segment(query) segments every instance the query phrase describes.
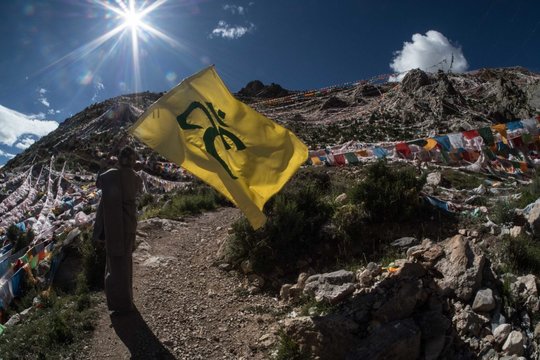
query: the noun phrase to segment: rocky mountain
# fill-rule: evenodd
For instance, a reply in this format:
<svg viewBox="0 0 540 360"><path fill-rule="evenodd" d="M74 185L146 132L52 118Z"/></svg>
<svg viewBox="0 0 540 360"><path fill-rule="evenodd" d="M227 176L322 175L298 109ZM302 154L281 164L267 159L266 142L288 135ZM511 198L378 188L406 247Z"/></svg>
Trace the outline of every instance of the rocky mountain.
<svg viewBox="0 0 540 360"><path fill-rule="evenodd" d="M504 68L500 69L483 69L463 74L429 74L417 69L408 73L401 83L385 82L362 82L306 92L291 92L276 84L266 85L259 81L252 81L239 91L237 96L261 113L291 129L313 149L353 140L369 142L399 140L410 140L426 136L473 129L492 124L530 117L540 112L540 75L521 68ZM125 129L150 105L163 94L145 93L120 96L90 106L65 121L54 131L41 139L6 164L2 171L7 172L31 163L47 163L51 155L64 155L70 158L76 157L79 166L94 171L99 168L97 159L116 153L122 145L134 142L125 134ZM149 151L138 145L144 156L150 156Z"/></svg>

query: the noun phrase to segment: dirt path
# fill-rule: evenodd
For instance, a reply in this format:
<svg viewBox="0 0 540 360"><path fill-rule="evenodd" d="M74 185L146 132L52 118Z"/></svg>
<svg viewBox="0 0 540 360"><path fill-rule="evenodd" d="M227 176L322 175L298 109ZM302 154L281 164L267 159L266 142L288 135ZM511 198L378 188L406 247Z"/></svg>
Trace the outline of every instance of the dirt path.
<svg viewBox="0 0 540 360"><path fill-rule="evenodd" d="M144 234L138 240L143 240L134 254L134 298L138 313L127 318L109 316L103 299L99 305L100 317L93 336L85 347L83 358L92 359L214 359L263 359L269 356L256 345L260 337L268 333L275 320L273 315L278 301L267 295L247 295L245 280L236 273L224 271L213 265L219 247L228 235L227 230L231 223L241 215L237 209L224 208L214 212L206 213L200 216L187 218L182 222L152 219L140 223L139 228Z"/></svg>

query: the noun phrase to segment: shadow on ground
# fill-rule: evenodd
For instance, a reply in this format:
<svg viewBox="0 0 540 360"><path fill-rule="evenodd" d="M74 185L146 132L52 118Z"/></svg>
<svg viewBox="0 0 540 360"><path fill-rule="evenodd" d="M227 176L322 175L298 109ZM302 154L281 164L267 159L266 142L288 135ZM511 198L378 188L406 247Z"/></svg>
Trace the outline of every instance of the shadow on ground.
<svg viewBox="0 0 540 360"><path fill-rule="evenodd" d="M131 312L118 314L114 313L110 316L113 328L120 339L127 347L131 355L131 360L146 360L150 359L161 360L176 359L158 339L148 326L137 309Z"/></svg>

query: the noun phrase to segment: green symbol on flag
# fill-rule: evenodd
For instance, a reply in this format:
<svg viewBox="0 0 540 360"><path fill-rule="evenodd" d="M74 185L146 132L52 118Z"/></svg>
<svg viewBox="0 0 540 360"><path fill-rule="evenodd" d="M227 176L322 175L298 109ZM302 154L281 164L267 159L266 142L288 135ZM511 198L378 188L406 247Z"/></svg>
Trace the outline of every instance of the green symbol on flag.
<svg viewBox="0 0 540 360"><path fill-rule="evenodd" d="M232 148L225 139L226 136L235 146L238 151L246 149L246 147L242 141L234 134L223 127L229 127L224 122L226 114L220 110L216 112L212 103L207 102L206 107L198 101L193 101L183 113L177 116L177 122L183 130L187 130L202 129L202 126L188 123L187 121L189 116L194 110L199 109L203 112L211 123L211 127L207 128L204 133L203 138L205 146L205 150L216 159L233 179L237 179L237 177L233 175L227 164L219 155L215 146L215 139L219 136L226 150L230 150Z"/></svg>

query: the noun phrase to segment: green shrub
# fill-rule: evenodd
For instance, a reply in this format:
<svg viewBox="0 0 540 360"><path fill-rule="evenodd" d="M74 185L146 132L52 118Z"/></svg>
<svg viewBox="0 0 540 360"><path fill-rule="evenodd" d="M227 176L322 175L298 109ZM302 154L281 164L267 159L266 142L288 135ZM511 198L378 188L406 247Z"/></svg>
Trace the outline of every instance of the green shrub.
<svg viewBox="0 0 540 360"><path fill-rule="evenodd" d="M309 354L301 350L298 344L289 336L282 331L279 335L280 337L277 353L275 359L278 360L309 360L310 358Z"/></svg>
<svg viewBox="0 0 540 360"><path fill-rule="evenodd" d="M378 161L368 167L366 177L363 181L352 187L349 193L349 199L354 204L363 204L368 220L373 223L390 222L397 222L413 220L424 207L420 196L420 192L425 183L425 176L417 177L413 168L409 167L398 169L390 168L385 161Z"/></svg>
<svg viewBox="0 0 540 360"><path fill-rule="evenodd" d="M228 244L226 255L229 261L237 264L246 259L251 260L255 271L261 273L269 272L277 266L294 271L296 262L302 256L308 256L326 236L322 229L332 216L332 207L322 199L321 194L313 185L303 187L290 189L279 194L267 204L267 212L268 220L264 227L256 231L252 229L247 220L243 218L233 224L234 233Z"/></svg>
<svg viewBox="0 0 540 360"><path fill-rule="evenodd" d="M503 237L503 259L512 270L519 273L532 273L536 275L540 275L540 243L528 235L524 234L514 238L507 236Z"/></svg>
<svg viewBox="0 0 540 360"><path fill-rule="evenodd" d="M531 184L527 185L521 192L521 196L515 203L515 208L522 208L540 198L540 175L537 174L532 180Z"/></svg>
<svg viewBox="0 0 540 360"><path fill-rule="evenodd" d="M491 220L497 224L509 224L513 222L514 216L514 210L516 206L515 202L512 202L507 200L503 200L495 203L495 204L491 211L491 217L490 215Z"/></svg>
<svg viewBox="0 0 540 360"><path fill-rule="evenodd" d="M33 309L24 321L7 329L0 339L1 358L6 360L11 359L51 359L72 358L73 354L80 353L79 347L90 335L90 331L94 330L94 322L96 318L96 311L88 308L81 310L76 306L76 296L68 296L58 297L52 292L48 297L42 296L44 308Z"/></svg>
<svg viewBox="0 0 540 360"><path fill-rule="evenodd" d="M146 208L145 212L142 217L145 218L157 217L171 219L177 219L182 216L192 214L199 214L204 211L214 210L219 206L224 206L230 204L224 197L208 186L199 186L194 189L186 190L182 190L163 197L160 202L152 204Z"/></svg>
<svg viewBox="0 0 540 360"><path fill-rule="evenodd" d="M106 259L104 246L100 244L95 244L92 239L92 234L89 232L85 232L81 234L81 241L79 245L79 250L82 257L82 270L77 279L77 294L87 293L90 290L98 290L103 289L104 283L105 267Z"/></svg>

